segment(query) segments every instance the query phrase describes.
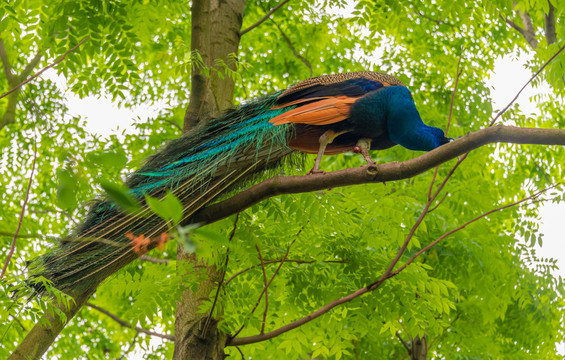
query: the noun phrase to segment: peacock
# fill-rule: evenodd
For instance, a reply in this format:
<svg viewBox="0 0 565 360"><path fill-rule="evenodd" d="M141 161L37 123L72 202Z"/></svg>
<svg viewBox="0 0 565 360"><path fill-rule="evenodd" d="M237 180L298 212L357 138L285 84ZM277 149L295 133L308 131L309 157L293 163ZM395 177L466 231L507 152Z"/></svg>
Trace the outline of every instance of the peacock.
<svg viewBox="0 0 565 360"><path fill-rule="evenodd" d="M373 163L368 151L386 149L396 145L418 151L429 151L450 141L441 129L425 125L421 119L409 90L400 80L384 73L361 71L321 76L305 80L283 91L259 98L233 109L169 142L126 179L130 194L142 204L141 210L133 213L124 211L109 199L101 198L92 203L88 213L80 225L54 248L34 261L35 273L49 279L56 288L73 296L94 289L107 277L139 256L139 252L132 244L132 239L155 239L167 231L168 223L152 213L145 204L145 195L161 197L171 191L183 204L183 223L190 223L190 217L197 211L230 189L255 175L280 166L285 158L296 152L317 154L314 166L310 173L320 173L320 161L323 155L355 151L361 153L369 164ZM149 250L156 242L148 242Z"/></svg>

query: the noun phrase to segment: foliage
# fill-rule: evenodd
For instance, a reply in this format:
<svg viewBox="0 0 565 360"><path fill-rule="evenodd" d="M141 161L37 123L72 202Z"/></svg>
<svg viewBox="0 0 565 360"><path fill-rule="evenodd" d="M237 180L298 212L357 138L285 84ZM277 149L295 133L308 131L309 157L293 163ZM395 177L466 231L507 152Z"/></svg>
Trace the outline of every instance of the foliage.
<svg viewBox="0 0 565 360"><path fill-rule="evenodd" d="M47 297L30 302L10 296L16 288L24 286L26 261L44 252L56 236L65 235L86 212L86 204L134 168L167 140L178 136L188 95L191 66L237 78L236 101L267 93L313 75L369 69L390 72L409 83L423 118L432 126L446 127L459 58L462 65L449 136L457 137L486 126L494 114L485 80L491 72L496 58L529 45L499 17L519 18L508 2L403 1L359 0L349 15L339 15L344 2L293 1L280 8L271 18L241 38L238 76L225 71L225 62L206 69L190 49L189 2L171 0L147 1L53 1L21 0L0 3L0 34L14 73L19 75L36 52L43 53L41 66L46 66L87 36L91 37L55 68L69 83L68 92L80 95L107 94L123 107L160 101L168 104L159 118L136 124L136 134L99 137L84 130L86 114L73 118L65 106L66 93L50 81L40 79L27 84L19 95L16 121L0 129L0 185L1 253L7 253L15 230L37 143L37 164L30 199L17 243L17 251L0 286L0 357L5 358L42 314L50 310ZM434 359L500 358L525 359L558 359L554 343L564 340L565 284L552 275L555 265L540 266L530 247L541 240L537 206L528 206L496 213L448 237L374 292L340 306L324 316L271 340L241 347L246 357L265 359L340 358L402 358L407 353L397 336L405 339L426 333ZM261 333L265 301L250 315L265 284L277 269L288 250L288 257L269 287L265 332L274 330L375 281L383 273L425 205L433 171L410 179L381 185L365 185L269 199L236 216L191 232L191 244L201 258L223 267L229 250L226 272L227 286L219 292L219 303L225 313L220 327L232 334L245 325L239 337ZM565 151L558 147L489 145L471 153L448 182L446 200L429 214L416 232L402 263L431 241L490 209L515 201L562 179ZM168 242L162 251L148 255L170 260L165 264L136 261L105 282L90 301L134 325L168 334L174 333L175 302L184 286L194 286L203 275L195 269L175 269L176 242ZM85 306L71 322L47 354L47 358L117 358L128 349L136 332ZM525 116L517 106L510 109L500 121L508 125L563 128L561 66L565 56L559 56L543 74L555 91L548 99L539 99L540 116ZM136 345L149 358L164 358L172 355L172 343L151 344L149 335L139 335ZM273 1L248 1L243 28L253 25L277 2ZM321 166L328 171L362 165L360 155L325 156ZM373 154L379 163L411 159L417 154L399 147ZM555 52L557 44L540 44L530 68L536 69ZM521 1L516 6L528 10L534 20L542 18L546 1ZM175 199L154 202L155 211L168 219L176 219L169 211ZM303 174L313 160L309 157L303 167L284 168L286 174ZM455 161L442 165L437 176L441 182ZM9 90L5 72L0 74L0 89ZM4 113L8 100L0 98L0 114ZM565 4L553 1L559 15ZM212 309L213 294L202 312ZM226 348L231 356L239 356L235 348ZM550 196L565 199L561 190ZM256 248L265 262L265 275Z"/></svg>

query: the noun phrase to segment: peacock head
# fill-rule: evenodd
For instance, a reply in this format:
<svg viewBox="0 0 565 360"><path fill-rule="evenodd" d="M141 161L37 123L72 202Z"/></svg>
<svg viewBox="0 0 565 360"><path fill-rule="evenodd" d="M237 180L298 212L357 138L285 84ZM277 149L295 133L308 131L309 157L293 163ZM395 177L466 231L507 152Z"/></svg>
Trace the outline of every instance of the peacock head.
<svg viewBox="0 0 565 360"><path fill-rule="evenodd" d="M424 124L417 109L411 94L407 88L402 86L385 88L388 93L388 131L390 139L394 142L410 150L423 151L429 151L438 147L451 141L445 134L442 129Z"/></svg>
<svg viewBox="0 0 565 360"><path fill-rule="evenodd" d="M420 127L420 132L421 136L418 137L418 141L414 141L417 148L413 148L410 150L423 151L429 151L434 149L442 145L449 143L452 139L445 137L445 132L440 128L424 125Z"/></svg>

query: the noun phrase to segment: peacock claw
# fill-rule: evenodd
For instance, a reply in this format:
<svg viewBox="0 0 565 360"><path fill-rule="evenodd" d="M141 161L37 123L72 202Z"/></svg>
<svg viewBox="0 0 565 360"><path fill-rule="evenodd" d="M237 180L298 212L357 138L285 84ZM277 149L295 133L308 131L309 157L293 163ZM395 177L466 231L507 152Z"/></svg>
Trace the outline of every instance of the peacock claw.
<svg viewBox="0 0 565 360"><path fill-rule="evenodd" d="M371 159L369 152L367 151L370 149L371 143L371 139L365 138L361 138L363 139L359 139L355 147L353 148L353 152L362 154L365 160L369 166L377 164Z"/></svg>

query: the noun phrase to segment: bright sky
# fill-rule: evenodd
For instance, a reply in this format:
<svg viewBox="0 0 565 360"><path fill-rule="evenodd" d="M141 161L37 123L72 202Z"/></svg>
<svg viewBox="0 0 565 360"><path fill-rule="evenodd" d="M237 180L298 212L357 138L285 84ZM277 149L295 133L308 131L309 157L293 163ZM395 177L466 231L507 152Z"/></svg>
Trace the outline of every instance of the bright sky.
<svg viewBox="0 0 565 360"><path fill-rule="evenodd" d="M117 108L109 99L103 97L99 98L93 96L81 100L69 93L68 100L68 105L71 115L86 117L88 130L105 137L111 134L121 134L124 130L132 133L131 126L137 118L144 120L150 117L155 117L161 109L159 106L141 106L134 109ZM523 66L528 57L523 56L516 60L514 56L509 56L498 60L494 74L488 83L493 90L492 95L495 109L500 109L506 106L520 88L524 85L531 75ZM565 278L565 241L562 228L563 219L565 219L565 204L552 204L548 203L542 207L541 213L543 221L541 228L541 233L545 234L542 248L536 248L537 257L556 258L560 269L557 274ZM528 101L532 96L542 92L549 92L549 87L544 86L533 90L530 86L524 91L518 101L522 110L526 113L538 113L534 103ZM56 81L60 88L65 88L65 80L56 76L55 71L50 70L42 76ZM565 344L560 344L561 354L565 353Z"/></svg>
<svg viewBox="0 0 565 360"><path fill-rule="evenodd" d="M530 72L526 70L523 65L528 60L528 56L523 56L514 61L509 60L515 56L508 56L503 59L499 59L496 64L495 71L488 84L492 89L493 104L495 109L502 109L510 102L520 88L528 81L531 76ZM541 214L543 221L539 231L545 235L542 248L536 247L536 253L538 257L557 259L559 268L558 274L565 278L565 240L562 228L562 223L565 218L565 204L553 204L549 202L542 207ZM545 84L535 89L530 86L526 88L517 101L520 105L523 112L527 114L532 113L539 114L534 102L530 102L530 98L535 95L550 92L549 85Z"/></svg>

